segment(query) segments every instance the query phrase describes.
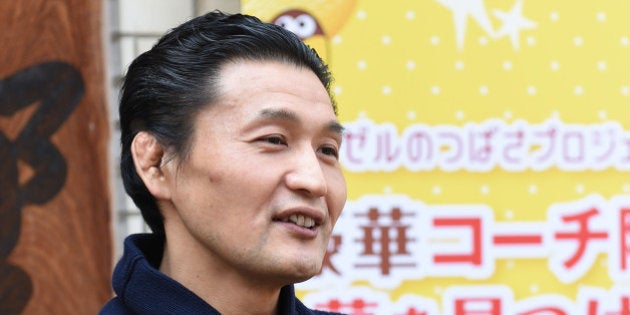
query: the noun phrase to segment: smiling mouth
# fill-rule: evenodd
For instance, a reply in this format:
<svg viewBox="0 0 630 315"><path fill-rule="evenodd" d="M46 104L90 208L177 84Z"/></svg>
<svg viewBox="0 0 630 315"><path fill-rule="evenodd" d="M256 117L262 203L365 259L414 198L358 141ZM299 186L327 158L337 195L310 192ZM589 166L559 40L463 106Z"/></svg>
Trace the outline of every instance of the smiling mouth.
<svg viewBox="0 0 630 315"><path fill-rule="evenodd" d="M300 214L292 214L287 218L286 218L280 221L285 222L290 222L302 227L310 229L314 227L316 224L314 219L310 217Z"/></svg>

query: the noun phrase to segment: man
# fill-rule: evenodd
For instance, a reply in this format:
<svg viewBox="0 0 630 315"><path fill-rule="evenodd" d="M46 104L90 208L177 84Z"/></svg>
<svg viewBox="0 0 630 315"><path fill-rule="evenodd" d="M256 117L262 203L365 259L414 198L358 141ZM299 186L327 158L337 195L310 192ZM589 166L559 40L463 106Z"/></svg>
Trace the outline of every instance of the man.
<svg viewBox="0 0 630 315"><path fill-rule="evenodd" d="M184 23L167 34L149 51L138 57L130 66L124 82L119 110L122 136L121 172L126 189L154 233L127 237L125 251L113 274L113 286L117 296L102 309L103 314L326 314L306 308L295 296L292 283L307 280L319 272L333 227L346 201L346 186L338 160L342 132L330 94L330 74L320 58L291 33L275 25L263 23L254 17L213 12Z"/></svg>

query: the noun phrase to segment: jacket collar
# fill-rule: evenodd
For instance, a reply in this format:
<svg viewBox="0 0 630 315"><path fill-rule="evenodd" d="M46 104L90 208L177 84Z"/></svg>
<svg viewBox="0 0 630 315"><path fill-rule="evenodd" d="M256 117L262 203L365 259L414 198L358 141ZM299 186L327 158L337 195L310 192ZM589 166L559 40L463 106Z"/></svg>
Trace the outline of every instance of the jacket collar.
<svg viewBox="0 0 630 315"><path fill-rule="evenodd" d="M124 245L124 252L123 256L116 266L113 277L113 287L119 299L129 308L136 313L155 314L159 313L180 314L221 314L195 294L176 281L162 273L157 269L162 256L164 244L161 238L153 234L136 234L126 238ZM278 314L311 314L309 310L296 298L293 285L288 285L281 289L278 306Z"/></svg>

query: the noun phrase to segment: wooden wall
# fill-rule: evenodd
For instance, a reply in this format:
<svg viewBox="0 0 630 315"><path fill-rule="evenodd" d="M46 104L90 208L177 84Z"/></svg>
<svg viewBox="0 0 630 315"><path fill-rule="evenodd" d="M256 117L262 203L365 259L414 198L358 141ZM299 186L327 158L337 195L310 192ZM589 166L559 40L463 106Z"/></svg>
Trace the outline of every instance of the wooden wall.
<svg viewBox="0 0 630 315"><path fill-rule="evenodd" d="M0 314L95 314L111 296L110 283L112 256L108 162L109 131L105 98L105 79L101 30L102 2L94 0L22 0L0 2Z"/></svg>

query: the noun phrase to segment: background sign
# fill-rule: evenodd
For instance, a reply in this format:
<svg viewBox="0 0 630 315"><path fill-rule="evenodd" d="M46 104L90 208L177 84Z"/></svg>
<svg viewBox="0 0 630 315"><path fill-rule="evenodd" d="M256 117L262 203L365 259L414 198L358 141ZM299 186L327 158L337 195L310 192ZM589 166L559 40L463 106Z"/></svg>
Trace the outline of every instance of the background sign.
<svg viewBox="0 0 630 315"><path fill-rule="evenodd" d="M110 284L112 265L108 149L109 131L104 91L104 69L101 36L101 1L68 0L64 1L31 0L27 1L0 1L0 100L0 314L95 314L112 296Z"/></svg>
<svg viewBox="0 0 630 315"><path fill-rule="evenodd" d="M407 1L279 1L243 0L243 12L285 26L300 36L329 62L335 78L333 90L340 109L340 119L347 129L341 159L348 180L349 200L333 236L321 275L300 285L300 294L308 305L319 309L358 314L630 314L630 75L630 1L421 0Z"/></svg>

